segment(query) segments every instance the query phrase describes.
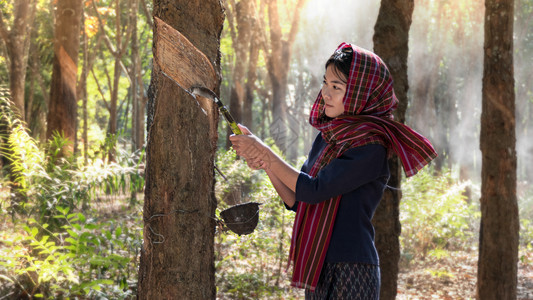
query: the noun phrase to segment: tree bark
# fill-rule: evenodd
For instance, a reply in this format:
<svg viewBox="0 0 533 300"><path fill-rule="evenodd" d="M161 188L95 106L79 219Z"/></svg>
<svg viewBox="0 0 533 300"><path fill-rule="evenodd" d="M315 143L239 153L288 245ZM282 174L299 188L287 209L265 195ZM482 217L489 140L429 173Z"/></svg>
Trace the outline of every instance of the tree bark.
<svg viewBox="0 0 533 300"><path fill-rule="evenodd" d="M268 16L270 28L270 51L267 55L267 61L268 73L272 87L272 114L273 122L270 127L270 134L281 151L286 152L288 146L288 138L290 134L287 122L288 118L287 105L286 101L288 84L288 76L292 51L292 46L296 38L296 35L299 29L299 23L301 10L307 0L298 0L294 7L290 30L286 37L283 36L279 15L278 0L268 0Z"/></svg>
<svg viewBox="0 0 533 300"><path fill-rule="evenodd" d="M10 31L4 21L2 14L0 12L0 36L5 42L10 62L9 67L10 91L11 100L15 105L18 111L17 113L23 121L25 117L25 112L24 91L28 59L28 54L30 42L31 28L35 13L35 1L31 0L18 0L14 2L14 19Z"/></svg>
<svg viewBox="0 0 533 300"><path fill-rule="evenodd" d="M149 92L148 115L148 134L146 154L146 181L143 217L144 221L144 241L141 253L138 288L138 299L215 299L216 294L214 270L214 241L215 227L214 214L216 206L216 200L214 196L214 161L216 148L218 111L212 102L207 110L207 117L199 108L195 100L188 93L162 74L156 63L153 70ZM155 0L154 5L154 15L179 31L184 35L209 58L218 73L220 72L220 59L219 46L224 17L222 5L219 0ZM157 39L157 31L153 37Z"/></svg>
<svg viewBox="0 0 533 300"><path fill-rule="evenodd" d="M49 109L47 120L47 139L51 138L54 133L59 133L72 142L74 142L76 134L77 106L76 92L77 80L77 69L78 53L80 45L80 34L81 16L83 12L82 0L58 0L57 5L54 44L53 72L52 76ZM73 148L73 144L69 144L65 150L72 153Z"/></svg>
<svg viewBox="0 0 533 300"><path fill-rule="evenodd" d="M251 42L252 26L251 9L252 1L242 0L238 2L230 1L231 6L228 10L228 18L230 26L233 48L235 51L235 55L233 63L233 74L232 78L229 103L232 116L239 123L243 122L243 107L245 96L244 82L246 65L248 60L248 50ZM228 139L226 142L226 148L230 148L231 143ZM228 135L232 134L230 128L228 128ZM247 127L249 124L244 123ZM233 21L230 17L234 17ZM231 14L229 13L231 8Z"/></svg>
<svg viewBox="0 0 533 300"><path fill-rule="evenodd" d="M246 81L245 88L245 97L243 105L243 121L249 128L254 133L253 118L253 109L252 111L254 95L255 87L255 82L257 79L257 66L259 55L259 42L256 40L260 38L260 34L255 30L252 35L249 52L248 64L248 68Z"/></svg>
<svg viewBox="0 0 533 300"><path fill-rule="evenodd" d="M78 95L78 99L81 99L82 103L82 117L83 123L82 136L83 152L84 162L86 166L88 163L88 110L87 106L88 102L87 91L87 80L89 72L89 65L88 61L89 57L88 52L88 44L89 40L87 34L85 26L85 18L82 14L83 42L82 55L83 59L82 72L80 77L78 89L77 91Z"/></svg>
<svg viewBox="0 0 533 300"><path fill-rule="evenodd" d="M407 98L408 84L407 73L408 39L414 5L414 0L405 1L393 0L382 0L381 5L375 27L375 31L373 39L375 52L381 57L388 67L394 80L394 88L399 104L394 116L397 121L404 122L408 102ZM401 225L399 219L399 207L401 196L401 168L398 158L395 157L389 160L391 175L388 185L392 187L386 190L376 211L373 221L376 231L375 243L380 257L381 275L381 282L380 299L395 299L397 292L398 264L400 257L400 247L399 238L401 231Z"/></svg>
<svg viewBox="0 0 533 300"><path fill-rule="evenodd" d="M514 4L512 0L485 0L485 24L484 59L480 147L482 154L481 221L478 267L477 299L517 299L517 275L519 223L516 190L516 176L517 160L516 156L514 75L513 64L513 36Z"/></svg>
<svg viewBox="0 0 533 300"><path fill-rule="evenodd" d="M140 126L140 109L143 89L142 85L138 85L143 82L138 80L138 76L140 73L141 61L139 51L139 43L137 29L138 0L130 0L131 11L130 14L130 23L132 27L131 48L131 55L132 63L130 76L132 80L131 80L132 112L132 145L133 151L141 149L144 143L144 138L141 132L145 129Z"/></svg>

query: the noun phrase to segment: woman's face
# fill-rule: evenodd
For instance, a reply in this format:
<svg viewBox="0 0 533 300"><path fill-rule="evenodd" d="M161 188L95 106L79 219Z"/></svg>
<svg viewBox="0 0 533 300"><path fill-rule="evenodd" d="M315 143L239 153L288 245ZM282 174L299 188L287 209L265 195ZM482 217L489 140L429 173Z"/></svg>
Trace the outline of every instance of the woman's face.
<svg viewBox="0 0 533 300"><path fill-rule="evenodd" d="M322 89L322 94L325 104L325 114L331 118L335 118L339 116L344 113L344 105L343 100L346 90L346 86L347 78L341 73L335 70L333 64L327 67L324 79Z"/></svg>

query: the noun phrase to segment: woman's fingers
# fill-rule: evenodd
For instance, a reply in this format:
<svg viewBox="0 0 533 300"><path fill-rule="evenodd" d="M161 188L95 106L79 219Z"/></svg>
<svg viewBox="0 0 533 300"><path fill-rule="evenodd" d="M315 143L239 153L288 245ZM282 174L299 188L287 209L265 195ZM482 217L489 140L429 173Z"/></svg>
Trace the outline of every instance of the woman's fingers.
<svg viewBox="0 0 533 300"><path fill-rule="evenodd" d="M263 157L267 150L265 144L261 140L251 133L251 131L245 126L241 124L237 124L243 133L242 135L231 135L229 138L237 155L241 156L246 160L249 167L255 170L261 169L265 169L266 165Z"/></svg>
<svg viewBox="0 0 533 300"><path fill-rule="evenodd" d="M238 124L238 126L241 130L244 135L252 135L251 131L245 126L241 124Z"/></svg>
<svg viewBox="0 0 533 300"><path fill-rule="evenodd" d="M252 169L256 170L265 169L265 164L263 160L255 158L251 158L253 159L246 160L248 166Z"/></svg>
<svg viewBox="0 0 533 300"><path fill-rule="evenodd" d="M260 156L263 151L263 145L261 141L256 137L252 135L233 135L229 137L234 149L238 155L247 158Z"/></svg>

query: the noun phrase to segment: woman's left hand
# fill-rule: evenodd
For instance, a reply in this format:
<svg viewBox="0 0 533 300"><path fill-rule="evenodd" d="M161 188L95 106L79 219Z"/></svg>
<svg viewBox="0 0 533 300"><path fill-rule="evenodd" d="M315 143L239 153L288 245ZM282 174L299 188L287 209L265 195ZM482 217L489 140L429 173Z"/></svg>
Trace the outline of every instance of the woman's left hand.
<svg viewBox="0 0 533 300"><path fill-rule="evenodd" d="M251 169L255 170L259 170L263 169L264 170L266 169L266 165L264 161L260 159L256 158L257 159L248 159L246 160L247 164Z"/></svg>

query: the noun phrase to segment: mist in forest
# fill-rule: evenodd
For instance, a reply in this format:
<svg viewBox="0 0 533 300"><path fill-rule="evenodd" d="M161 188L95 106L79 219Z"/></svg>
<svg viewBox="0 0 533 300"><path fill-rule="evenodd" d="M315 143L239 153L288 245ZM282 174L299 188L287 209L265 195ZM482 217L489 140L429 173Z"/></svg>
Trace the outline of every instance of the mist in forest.
<svg viewBox="0 0 533 300"><path fill-rule="evenodd" d="M305 51L299 51L300 47L294 48L294 56L303 55L312 73L317 76L322 76L324 72L324 64L340 43L345 42L349 42L364 48L371 50L373 46L372 40L373 34L373 30L380 6L379 1L350 1L350 2L338 0L329 1L317 0L309 0L302 13L302 20L300 30L299 41L300 45L305 47Z"/></svg>
<svg viewBox="0 0 533 300"><path fill-rule="evenodd" d="M481 171L480 124L482 96L484 5L481 1L439 1L417 0L415 4L410 32L408 65L409 87L408 99L409 103L406 115L406 124L430 139L439 153L439 158L433 163L439 167L459 167L462 179L479 181ZM310 0L302 12L302 17L298 39L293 50L294 59L303 65L310 77L320 82L324 71L324 63L342 41L349 42L373 51L372 37L380 5L379 1L355 1L348 3L337 0L331 1ZM517 118L517 134L518 178L523 181L528 179L532 169L526 165L533 159L533 140L527 136L530 113L524 108L531 107L531 94L523 81L530 77L531 70L524 70L524 66L533 66L532 55L522 55L531 61L525 64L519 55L515 55L515 74ZM307 107L312 104L320 86L315 85L310 87L306 101ZM517 12L515 28L516 35L523 33L520 22L520 13ZM520 44L522 40L516 40L515 49L532 48ZM520 1L517 5L517 11L521 9ZM520 92L521 87L526 91Z"/></svg>

